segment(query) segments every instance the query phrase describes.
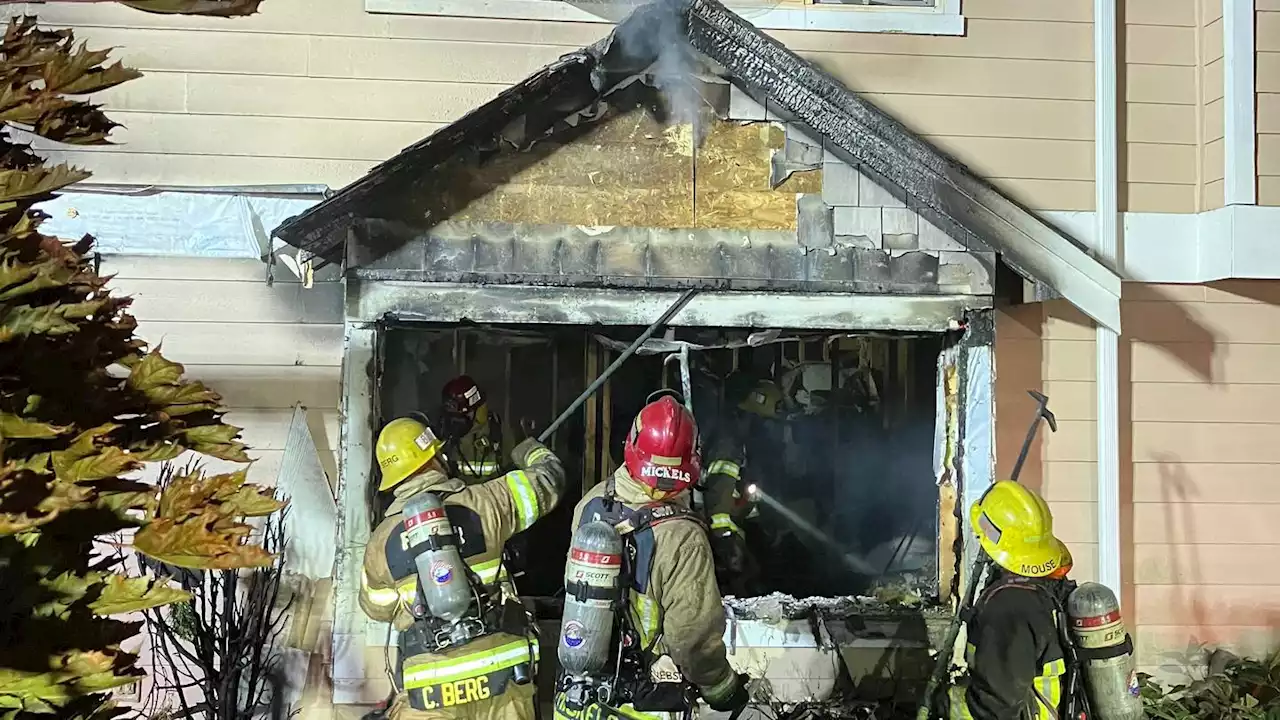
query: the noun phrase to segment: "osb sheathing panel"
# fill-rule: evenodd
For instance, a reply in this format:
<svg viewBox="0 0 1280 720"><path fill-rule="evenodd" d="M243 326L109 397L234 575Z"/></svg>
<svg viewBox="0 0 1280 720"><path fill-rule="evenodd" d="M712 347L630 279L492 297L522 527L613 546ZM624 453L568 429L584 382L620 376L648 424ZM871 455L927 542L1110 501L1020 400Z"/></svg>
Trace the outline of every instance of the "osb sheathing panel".
<svg viewBox="0 0 1280 720"><path fill-rule="evenodd" d="M475 198L452 217L459 219L541 224L795 230L797 193L821 193L821 170L796 173L776 189L769 188L770 159L786 142L783 128L767 123L742 124L712 119L704 121L702 142L695 144L692 124L665 126L642 108L604 121L578 139L566 144L541 143L529 153L505 152L476 167L460 169L453 179L468 186Z"/></svg>

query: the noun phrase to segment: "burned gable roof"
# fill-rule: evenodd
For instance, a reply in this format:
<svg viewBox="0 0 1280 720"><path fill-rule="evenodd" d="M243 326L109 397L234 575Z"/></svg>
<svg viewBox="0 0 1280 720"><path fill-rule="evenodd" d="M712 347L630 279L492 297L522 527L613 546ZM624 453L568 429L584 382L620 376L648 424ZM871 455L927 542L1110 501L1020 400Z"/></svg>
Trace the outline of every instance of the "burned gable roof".
<svg viewBox="0 0 1280 720"><path fill-rule="evenodd" d="M306 212L283 223L273 234L322 262L340 262L349 228L363 217L399 217L432 172L463 155L482 160L504 144L525 148L599 101L601 97L655 63L664 49L658 46L673 23L692 48L723 70L723 75L738 88L823 143L825 149L878 182L903 188L910 208L972 250L994 251L1017 272L1058 292L1101 324L1119 331L1120 278L1071 239L825 73L714 0L659 0L636 11L601 41L563 57L451 124L373 168L368 174Z"/></svg>

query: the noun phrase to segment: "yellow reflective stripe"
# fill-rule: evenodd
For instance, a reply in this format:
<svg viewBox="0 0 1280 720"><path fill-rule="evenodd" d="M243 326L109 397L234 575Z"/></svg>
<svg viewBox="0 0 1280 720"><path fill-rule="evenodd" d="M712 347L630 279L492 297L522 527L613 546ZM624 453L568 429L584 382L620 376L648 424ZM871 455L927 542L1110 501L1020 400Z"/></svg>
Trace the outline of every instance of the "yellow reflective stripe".
<svg viewBox="0 0 1280 720"><path fill-rule="evenodd" d="M489 584L493 583L498 577L501 564L501 558L497 558L486 562L470 565L471 569L479 578L482 583Z"/></svg>
<svg viewBox="0 0 1280 720"><path fill-rule="evenodd" d="M536 447L527 454L524 462L529 465L539 462L548 457L551 456L551 451L545 447Z"/></svg>
<svg viewBox="0 0 1280 720"><path fill-rule="evenodd" d="M702 695L710 701L714 701L724 699L733 693L738 679L736 673L730 672L727 676L720 681L709 687L702 689Z"/></svg>
<svg viewBox="0 0 1280 720"><path fill-rule="evenodd" d="M404 671L404 686L406 690L416 689L432 685L480 676L520 665L538 657L538 647L536 641L517 640L492 649L449 659L406 667Z"/></svg>
<svg viewBox="0 0 1280 720"><path fill-rule="evenodd" d="M708 474L723 474L736 479L740 479L740 467L737 463L727 460L718 460L711 463L708 468Z"/></svg>
<svg viewBox="0 0 1280 720"><path fill-rule="evenodd" d="M370 587L366 571L362 570L362 574L361 578L362 588L368 601L372 604L379 607L387 607L395 605L399 599L399 595L396 589L392 588L374 588Z"/></svg>
<svg viewBox="0 0 1280 720"><path fill-rule="evenodd" d="M404 580L398 585L396 590L399 600L406 608L411 608L416 599L417 593L417 580L416 575L413 575Z"/></svg>
<svg viewBox="0 0 1280 720"><path fill-rule="evenodd" d="M1061 677L1066 671L1065 659L1060 659L1044 665L1041 676L1035 679L1037 695L1038 716L1047 720L1057 720L1057 709L1061 701Z"/></svg>
<svg viewBox="0 0 1280 720"><path fill-rule="evenodd" d="M726 529L741 535L743 532L739 526L738 527L729 514L725 513L716 513L711 516L711 525L712 529Z"/></svg>
<svg viewBox="0 0 1280 720"><path fill-rule="evenodd" d="M656 637L660 629L660 623L657 606L650 598L633 590L632 595L632 603L633 621L640 637L642 647L649 647Z"/></svg>
<svg viewBox="0 0 1280 720"><path fill-rule="evenodd" d="M536 522L539 516L539 509L537 496L532 485L524 471L516 470L506 474L505 478L510 492L515 502L519 515L519 525L517 532L526 529Z"/></svg>
<svg viewBox="0 0 1280 720"><path fill-rule="evenodd" d="M949 708L948 715L950 720L974 720L972 715L967 705L966 690L966 686L953 685L948 692Z"/></svg>

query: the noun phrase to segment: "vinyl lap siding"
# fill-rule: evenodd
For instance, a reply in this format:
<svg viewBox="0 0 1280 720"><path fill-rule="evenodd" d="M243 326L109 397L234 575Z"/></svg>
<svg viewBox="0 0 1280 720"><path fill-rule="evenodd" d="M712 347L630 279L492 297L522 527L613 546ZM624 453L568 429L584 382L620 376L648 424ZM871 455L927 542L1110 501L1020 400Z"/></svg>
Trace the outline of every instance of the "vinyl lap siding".
<svg viewBox="0 0 1280 720"><path fill-rule="evenodd" d="M313 436L331 482L336 482L342 334L342 292L340 283L318 283L310 290L277 272L274 286L265 285L265 265L253 260L192 259L108 256L102 261L102 273L116 275L112 283L115 293L133 295L132 311L139 323L138 334L153 346L161 346L166 357L186 366L187 376L203 381L223 396L228 422L244 428L243 439L250 447L249 455L257 459L248 474L252 482L275 484L295 403L306 405ZM243 466L202 458L211 471Z"/></svg>
<svg viewBox="0 0 1280 720"><path fill-rule="evenodd" d="M1280 611L1273 602L1280 591L1280 568L1273 561L1280 549L1280 487L1274 480L1280 459L1280 375L1280 283L1237 281L1207 286L1125 286L1120 391L1121 457L1123 567L1134 586L1125 589L1126 613L1137 626L1138 663L1150 672L1179 673L1178 657L1197 663L1194 644L1224 645L1239 652L1261 653L1280 645ZM1013 367L1024 383L1033 381L1037 364L1061 429L1042 444L1040 465L1028 473L1054 506L1058 532L1075 550L1082 579L1096 576L1095 358L1094 329L1075 313L1051 303L1036 340L1037 317L1020 323L1002 320L997 372ZM1020 433L1025 409L999 437ZM999 423L1005 427L1010 417L1001 413Z"/></svg>
<svg viewBox="0 0 1280 720"><path fill-rule="evenodd" d="M104 95L113 117L127 126L114 148L67 151L58 156L94 168L97 181L193 185L318 182L337 187L566 52L596 40L606 27L597 24L549 23L367 14L361 0L330 0L321 14L306 0L270 0L259 16L231 21L149 15L106 3L41 5L38 10L47 24L72 26L94 44L120 46L120 56L147 72L147 76ZM1034 209L1090 210L1093 202L1092 4L1087 0L1029 4L1020 0L966 0L967 37L945 37L780 31L777 36ZM1196 0L1127 0L1125 12L1125 113L1122 208L1141 211L1193 211L1196 191Z"/></svg>
<svg viewBox="0 0 1280 720"><path fill-rule="evenodd" d="M1258 205L1280 206L1280 0L1256 0L1256 47L1257 139Z"/></svg>

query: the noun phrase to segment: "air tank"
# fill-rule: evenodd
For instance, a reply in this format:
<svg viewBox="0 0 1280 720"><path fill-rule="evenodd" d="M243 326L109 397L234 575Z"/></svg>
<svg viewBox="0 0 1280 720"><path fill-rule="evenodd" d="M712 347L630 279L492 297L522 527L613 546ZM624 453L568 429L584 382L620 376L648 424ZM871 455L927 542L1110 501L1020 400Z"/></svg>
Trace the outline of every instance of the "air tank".
<svg viewBox="0 0 1280 720"><path fill-rule="evenodd" d="M1092 711L1091 720L1140 720L1144 717L1132 644L1123 621L1115 594L1106 585L1091 582L1080 585L1068 598L1067 609L1072 634L1081 659L1083 681Z"/></svg>
<svg viewBox="0 0 1280 720"><path fill-rule="evenodd" d="M558 652L560 664L566 674L577 677L602 671L607 667L614 648L612 642L615 603L619 599L621 590L619 586L623 549L623 540L613 526L603 520L582 524L575 532L571 542L565 577L566 592Z"/></svg>
<svg viewBox="0 0 1280 720"><path fill-rule="evenodd" d="M403 513L406 543L415 557L419 588L429 614L450 624L455 623L465 615L472 602L472 590L466 574L466 567L458 549L455 533L441 501L434 493L425 492L412 496L407 502Z"/></svg>

